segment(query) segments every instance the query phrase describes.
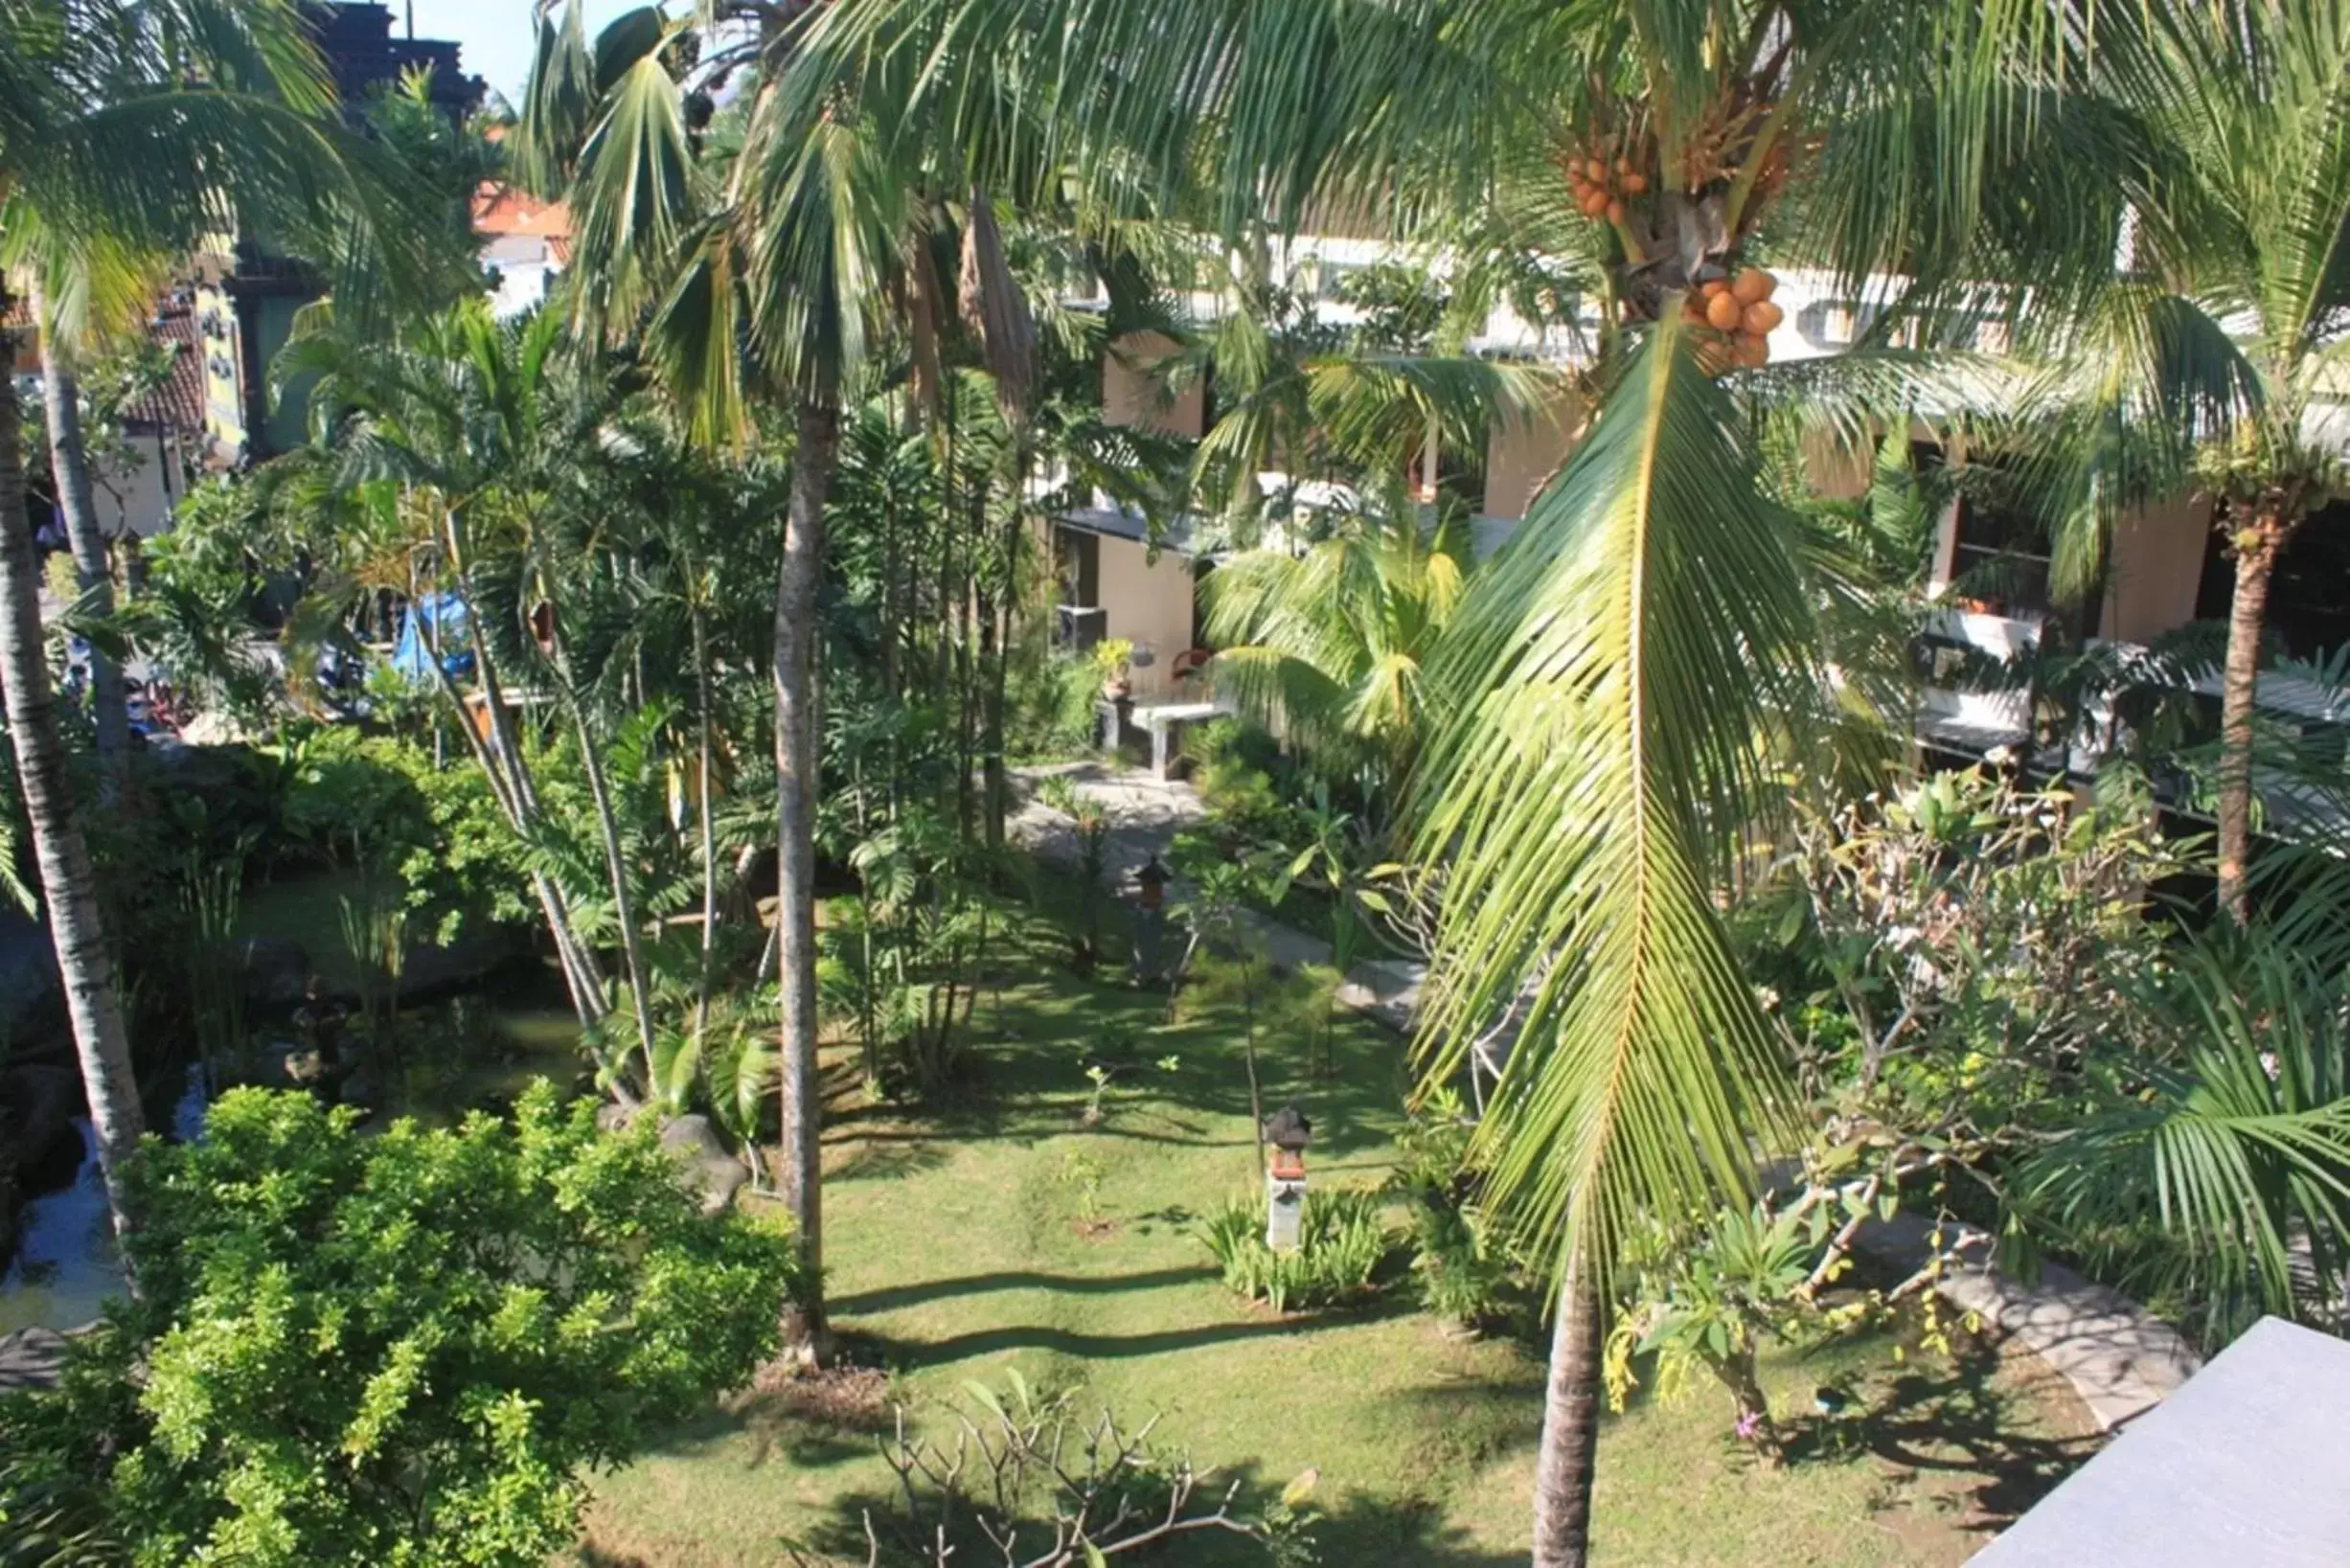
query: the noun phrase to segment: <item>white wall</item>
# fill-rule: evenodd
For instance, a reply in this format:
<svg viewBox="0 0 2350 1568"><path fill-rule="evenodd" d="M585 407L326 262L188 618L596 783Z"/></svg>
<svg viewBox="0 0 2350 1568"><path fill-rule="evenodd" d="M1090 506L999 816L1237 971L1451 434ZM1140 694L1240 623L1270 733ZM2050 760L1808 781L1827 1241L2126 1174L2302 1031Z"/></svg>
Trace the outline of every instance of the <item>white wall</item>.
<svg viewBox="0 0 2350 1568"><path fill-rule="evenodd" d="M185 492L177 440L168 437L166 450L159 456L152 432L130 434L126 439L127 450L98 466L93 474L93 492L100 527L108 536L120 536L128 531L147 538L165 531L171 525L172 509Z"/></svg>

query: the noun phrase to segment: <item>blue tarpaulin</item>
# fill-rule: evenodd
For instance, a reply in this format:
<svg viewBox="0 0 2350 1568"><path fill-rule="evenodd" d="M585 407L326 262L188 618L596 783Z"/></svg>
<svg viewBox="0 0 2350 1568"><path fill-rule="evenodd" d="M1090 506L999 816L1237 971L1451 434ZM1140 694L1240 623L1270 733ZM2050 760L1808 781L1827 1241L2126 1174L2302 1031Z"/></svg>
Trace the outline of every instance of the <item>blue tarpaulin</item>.
<svg viewBox="0 0 2350 1568"><path fill-rule="evenodd" d="M441 652L443 669L453 677L469 673L472 664L464 602L454 594L428 594L412 601L392 656L395 668L414 682L426 683L433 679L432 651L437 645Z"/></svg>

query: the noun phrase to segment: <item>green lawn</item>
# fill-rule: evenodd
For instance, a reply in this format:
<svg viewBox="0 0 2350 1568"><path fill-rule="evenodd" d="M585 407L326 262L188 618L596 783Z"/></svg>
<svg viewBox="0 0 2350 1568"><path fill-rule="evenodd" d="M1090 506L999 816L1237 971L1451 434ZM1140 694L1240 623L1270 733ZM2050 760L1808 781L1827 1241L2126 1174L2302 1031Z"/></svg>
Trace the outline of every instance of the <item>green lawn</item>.
<svg viewBox="0 0 2350 1568"><path fill-rule="evenodd" d="M890 1369L889 1395L933 1421L969 1378L998 1384L1015 1367L1032 1384L1079 1389L1088 1412L1105 1402L1129 1422L1159 1416L1158 1437L1270 1489L1317 1466L1323 1562L1465 1567L1524 1561L1541 1365L1515 1344L1449 1340L1399 1295L1355 1315L1281 1321L1231 1299L1190 1233L1193 1217L1253 1182L1244 1083L1231 1018L1169 1028L1158 1001L1053 967L1061 942L1040 931L1017 984L979 1004L979 1075L961 1107L923 1121L839 1101L827 1140L826 1252L834 1318L857 1358ZM1955 1564L2082 1456L2080 1414L1987 1352L1959 1367L1916 1352L1895 1365L1889 1340L1768 1370L1790 1409L1808 1409L1811 1388L1846 1368L1861 1378L1862 1398L1837 1428L1804 1435L1798 1461L1782 1471L1757 1469L1726 1443L1727 1402L1705 1389L1666 1409L1637 1405L1603 1437L1598 1515L1600 1559L1620 1565ZM583 1563L693 1564L864 1561L861 1511L889 1508L892 1477L874 1452L879 1408L818 1414L790 1390L746 1397L597 1487ZM1358 1022L1343 1031L1334 1078L1304 1080L1300 1050L1279 1041L1266 1048L1269 1104L1294 1096L1314 1119L1316 1183L1376 1183L1383 1175L1403 1071L1401 1042ZM1080 1052L1122 1030L1137 1032L1136 1057L1180 1056L1175 1073L1142 1072L1112 1092L1106 1125L1084 1128ZM1202 1535L1152 1557L1195 1565L1256 1560L1254 1554ZM1098 1168L1102 1227L1082 1226L1073 1155Z"/></svg>

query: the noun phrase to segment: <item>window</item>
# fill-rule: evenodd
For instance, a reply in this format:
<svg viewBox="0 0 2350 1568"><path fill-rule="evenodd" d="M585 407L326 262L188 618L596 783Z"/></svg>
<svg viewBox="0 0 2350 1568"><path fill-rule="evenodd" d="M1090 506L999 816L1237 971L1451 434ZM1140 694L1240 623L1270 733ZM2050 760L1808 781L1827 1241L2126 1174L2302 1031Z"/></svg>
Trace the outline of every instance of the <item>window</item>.
<svg viewBox="0 0 2350 1568"><path fill-rule="evenodd" d="M1099 537L1090 532L1065 527L1056 529L1056 579L1059 584L1061 605L1091 608L1099 603Z"/></svg>
<svg viewBox="0 0 2350 1568"><path fill-rule="evenodd" d="M1975 463L1956 504L1956 531L1951 569L1953 587L1962 603L1989 612L2019 617L2042 615L2048 610L2050 559L2048 538L2039 520L2001 494L2003 475L1995 464Z"/></svg>

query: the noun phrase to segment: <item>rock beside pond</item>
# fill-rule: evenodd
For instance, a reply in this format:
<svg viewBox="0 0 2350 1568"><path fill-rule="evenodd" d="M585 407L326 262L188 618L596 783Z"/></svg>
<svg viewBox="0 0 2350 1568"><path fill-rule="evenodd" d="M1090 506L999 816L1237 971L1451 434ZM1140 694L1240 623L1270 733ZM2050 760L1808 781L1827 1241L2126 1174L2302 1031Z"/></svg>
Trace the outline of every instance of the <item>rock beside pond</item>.
<svg viewBox="0 0 2350 1568"><path fill-rule="evenodd" d="M52 1387L57 1382L69 1345L67 1335L45 1328L29 1328L0 1337L0 1394Z"/></svg>
<svg viewBox="0 0 2350 1568"><path fill-rule="evenodd" d="M83 1147L73 1121L81 1111L80 1081L77 1069L61 1065L19 1063L0 1076L0 1105L6 1106L9 1134L15 1154L20 1187L36 1190L58 1172L69 1174L79 1163Z"/></svg>
<svg viewBox="0 0 2350 1568"><path fill-rule="evenodd" d="M747 1170L740 1158L730 1151L706 1116L696 1114L673 1118L663 1125L659 1139L660 1147L678 1162L690 1188L700 1193L704 1215L718 1215L730 1207L739 1189L747 1181Z"/></svg>
<svg viewBox="0 0 2350 1568"><path fill-rule="evenodd" d="M291 1006L303 1002L311 971L310 959L302 944L283 938L250 937L236 942L235 948L245 995L251 1001L272 1007Z"/></svg>

